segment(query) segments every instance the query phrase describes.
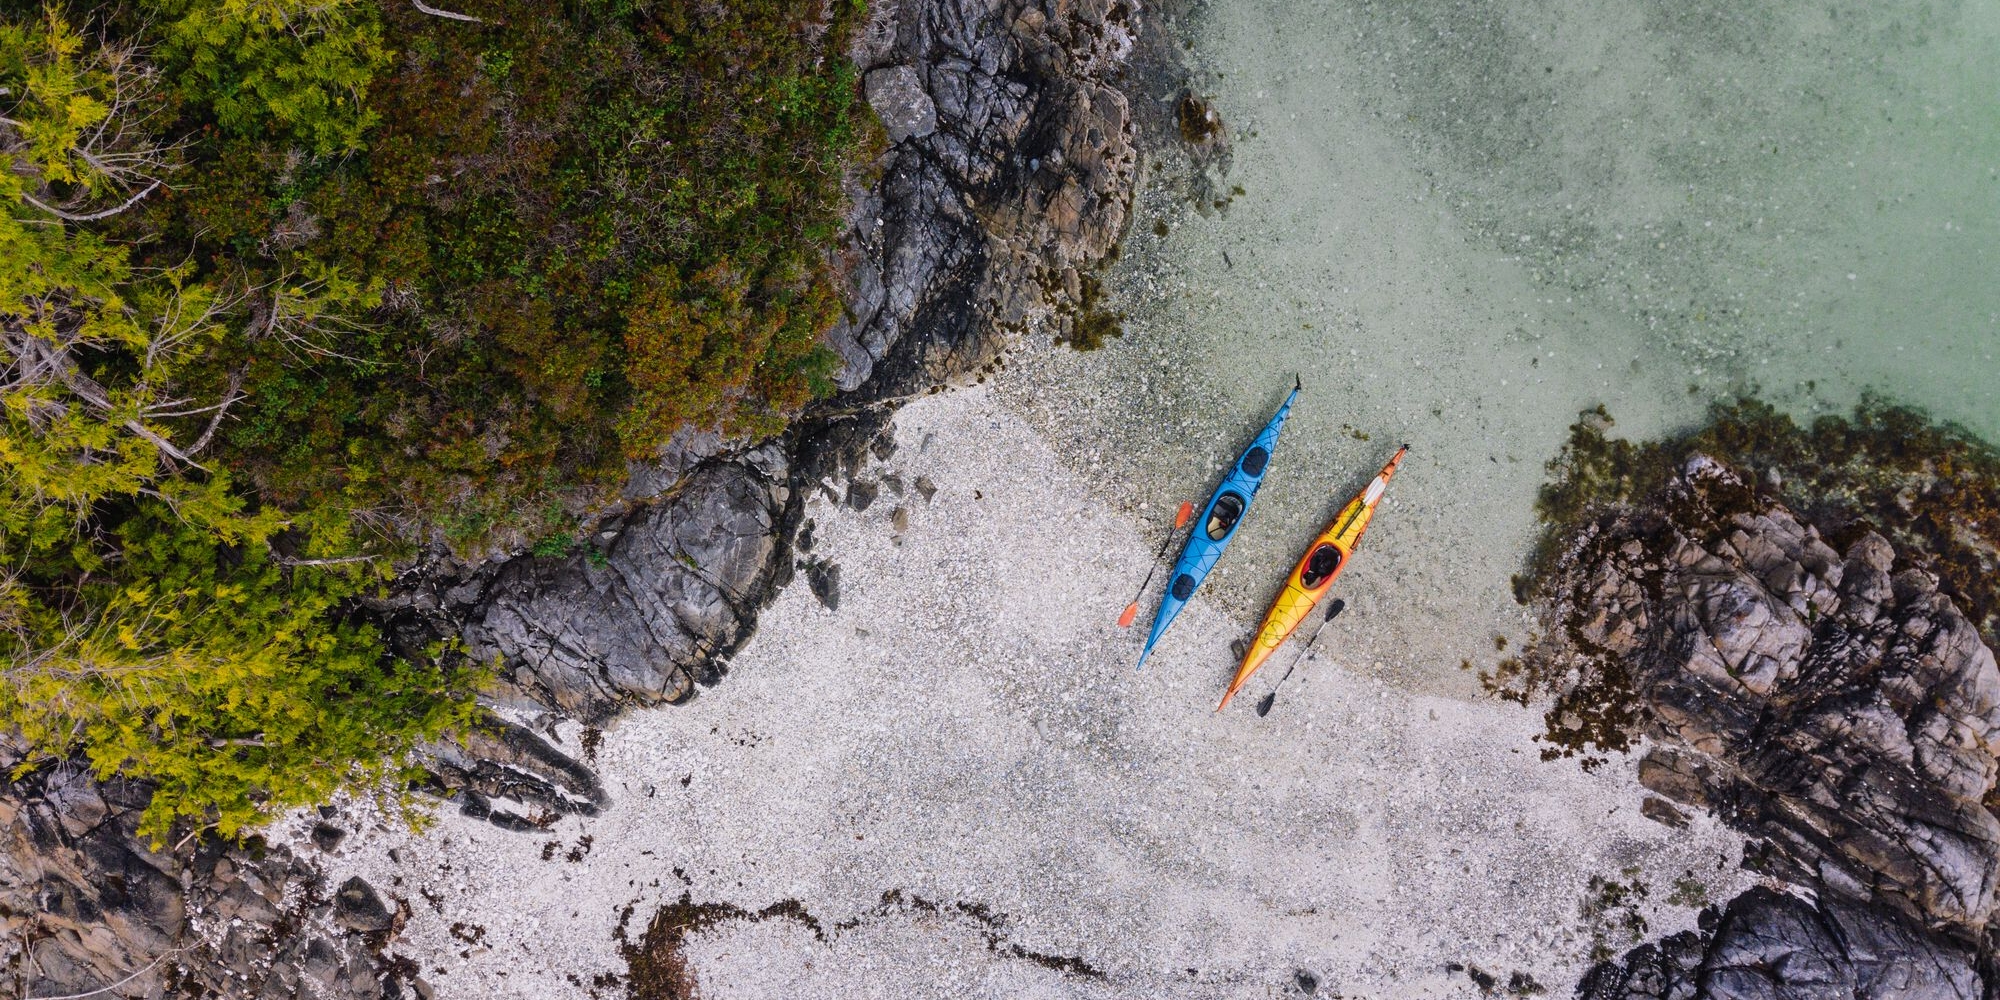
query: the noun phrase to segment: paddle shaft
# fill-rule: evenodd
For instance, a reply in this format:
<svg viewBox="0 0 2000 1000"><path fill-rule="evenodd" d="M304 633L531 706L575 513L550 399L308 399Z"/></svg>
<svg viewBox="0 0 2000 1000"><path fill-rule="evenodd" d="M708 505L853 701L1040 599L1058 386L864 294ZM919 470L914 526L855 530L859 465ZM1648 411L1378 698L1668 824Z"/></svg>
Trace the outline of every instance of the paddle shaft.
<svg viewBox="0 0 2000 1000"><path fill-rule="evenodd" d="M1270 700L1274 703L1276 694L1295 669L1309 654L1312 646L1328 623L1345 609L1345 601L1336 598L1320 623L1301 649L1299 654L1272 690Z"/></svg>
<svg viewBox="0 0 2000 1000"><path fill-rule="evenodd" d="M1152 578L1156 574L1160 564L1167 550L1178 533L1177 527L1166 536L1157 552L1147 575L1142 582L1135 599L1143 595L1149 585Z"/></svg>

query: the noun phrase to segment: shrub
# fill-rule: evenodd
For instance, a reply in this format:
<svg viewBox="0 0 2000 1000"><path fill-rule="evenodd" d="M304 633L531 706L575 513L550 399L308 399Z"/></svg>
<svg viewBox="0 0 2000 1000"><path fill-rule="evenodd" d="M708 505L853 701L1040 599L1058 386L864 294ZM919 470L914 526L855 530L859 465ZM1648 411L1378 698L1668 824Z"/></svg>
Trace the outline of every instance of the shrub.
<svg viewBox="0 0 2000 1000"><path fill-rule="evenodd" d="M360 0L140 0L146 14L162 22L160 53L182 96L193 105L204 108L225 131L246 137L282 133L319 155L356 151L379 116L367 104L369 86L391 59L373 6Z"/></svg>

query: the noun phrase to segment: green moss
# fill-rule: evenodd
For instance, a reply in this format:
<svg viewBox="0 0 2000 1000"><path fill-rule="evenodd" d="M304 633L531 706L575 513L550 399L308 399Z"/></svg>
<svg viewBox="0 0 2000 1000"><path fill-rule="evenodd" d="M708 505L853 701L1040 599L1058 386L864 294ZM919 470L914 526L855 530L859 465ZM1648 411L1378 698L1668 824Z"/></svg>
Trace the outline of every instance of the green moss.
<svg viewBox="0 0 2000 1000"><path fill-rule="evenodd" d="M1184 141L1192 145L1202 145L1219 135L1222 128L1220 120L1205 101L1191 92L1185 92L1176 103L1176 121L1180 134Z"/></svg>
<svg viewBox="0 0 2000 1000"><path fill-rule="evenodd" d="M575 536L568 532L561 532L543 538L535 543L530 550L531 555L540 558L558 558L566 556L576 548Z"/></svg>
<svg viewBox="0 0 2000 1000"><path fill-rule="evenodd" d="M1586 897L1578 907L1583 927L1590 939L1590 960L1600 962L1610 959L1618 952L1643 940L1648 930L1648 923L1641 910L1649 894L1648 886L1638 878L1639 871L1636 867L1623 870L1624 879L1591 876Z"/></svg>
<svg viewBox="0 0 2000 1000"><path fill-rule="evenodd" d="M1101 281L1095 273L1083 272L1079 279L1080 295L1073 314L1071 332L1065 343L1079 351L1095 350L1104 346L1108 339L1123 337L1123 314L1110 311L1099 306L1104 294Z"/></svg>

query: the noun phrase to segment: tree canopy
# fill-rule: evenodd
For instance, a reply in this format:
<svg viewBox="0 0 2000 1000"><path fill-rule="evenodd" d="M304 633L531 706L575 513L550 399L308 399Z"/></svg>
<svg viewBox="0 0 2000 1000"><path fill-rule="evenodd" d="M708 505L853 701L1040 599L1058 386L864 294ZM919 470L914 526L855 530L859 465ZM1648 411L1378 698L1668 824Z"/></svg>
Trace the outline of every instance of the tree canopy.
<svg viewBox="0 0 2000 1000"><path fill-rule="evenodd" d="M577 0L466 0L462 14L363 0L132 0L87 8L54 4L0 25L0 654L0 720L41 760L71 756L157 784L146 829L158 838L183 819L233 832L343 786L404 780L414 748L471 722L482 669L447 647L396 656L358 610L404 557L440 540L470 554L515 548L562 533L685 426L767 433L827 385L833 361L818 337L838 314L827 254L838 221L841 173L860 136L854 74L839 57L860 6Z"/></svg>

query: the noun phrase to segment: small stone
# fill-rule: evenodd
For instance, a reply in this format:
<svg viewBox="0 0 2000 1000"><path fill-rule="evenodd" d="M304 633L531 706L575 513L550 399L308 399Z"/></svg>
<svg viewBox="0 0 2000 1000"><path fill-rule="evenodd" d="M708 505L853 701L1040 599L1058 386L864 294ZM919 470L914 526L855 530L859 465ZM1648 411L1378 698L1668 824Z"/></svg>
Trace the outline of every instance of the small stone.
<svg viewBox="0 0 2000 1000"><path fill-rule="evenodd" d="M321 822L315 824L310 833L310 837L314 844L324 852L333 852L346 837L346 830L329 823Z"/></svg>
<svg viewBox="0 0 2000 1000"><path fill-rule="evenodd" d="M1641 815L1667 826L1679 829L1688 828L1690 821L1688 815L1665 799L1655 796L1647 796L1641 804Z"/></svg>
<svg viewBox="0 0 2000 1000"><path fill-rule="evenodd" d="M937 491L935 484L926 476L918 476L913 487L925 502L930 502Z"/></svg>
<svg viewBox="0 0 2000 1000"><path fill-rule="evenodd" d="M815 597L830 611L838 611L840 592L840 567L836 564L823 560L813 560L803 565L809 588Z"/></svg>
<svg viewBox="0 0 2000 1000"><path fill-rule="evenodd" d="M880 487L876 483L859 480L851 480L848 486L845 501L850 508L857 511L865 511L879 495Z"/></svg>
<svg viewBox="0 0 2000 1000"><path fill-rule="evenodd" d="M907 507L899 506L894 509L891 519L893 531L901 533L908 529L910 521L910 515Z"/></svg>
<svg viewBox="0 0 2000 1000"><path fill-rule="evenodd" d="M907 139L924 137L936 132L938 122L935 103L924 90L917 72L910 66L896 66L871 71L864 79L865 96L880 119L891 141L899 143Z"/></svg>
<svg viewBox="0 0 2000 1000"><path fill-rule="evenodd" d="M341 925L357 931L368 932L388 930L393 925L393 916L371 886L358 875L342 883L335 896L335 918Z"/></svg>

